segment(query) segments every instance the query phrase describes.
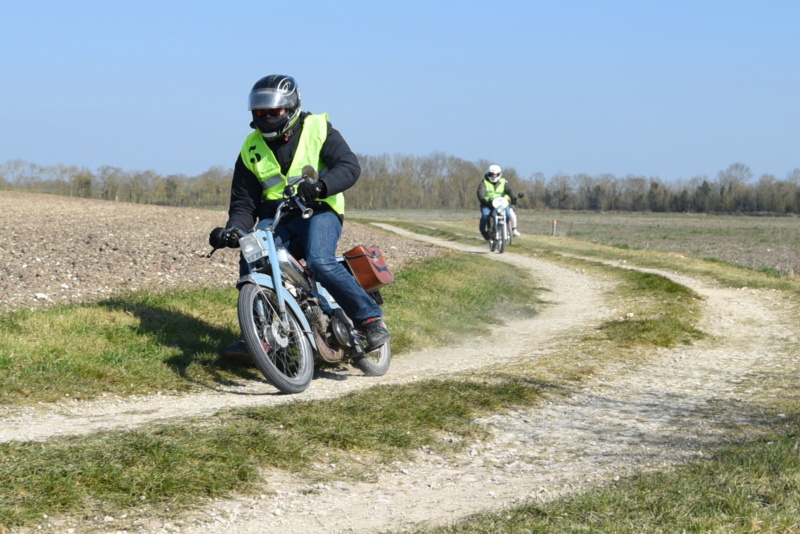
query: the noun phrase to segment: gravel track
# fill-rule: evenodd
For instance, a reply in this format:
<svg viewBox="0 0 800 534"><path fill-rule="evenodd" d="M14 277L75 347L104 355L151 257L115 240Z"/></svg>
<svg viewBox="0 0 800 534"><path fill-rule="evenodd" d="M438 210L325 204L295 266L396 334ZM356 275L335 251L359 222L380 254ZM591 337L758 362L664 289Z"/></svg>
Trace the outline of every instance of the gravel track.
<svg viewBox="0 0 800 534"><path fill-rule="evenodd" d="M387 465L375 483L338 482L313 486L307 481L286 473L271 473L263 496L214 501L174 522L156 517L138 520L129 532L236 533L291 532L318 533L365 533L452 521L479 510L504 507L525 499L546 499L610 481L638 470L659 469L705 456L721 445L742 437L743 429L755 429L763 415L751 401L759 391L743 389L743 378L767 369L777 372L798 368L797 303L783 292L728 288L673 273L660 272L704 296L701 328L712 337L695 345L659 350L645 365L605 369L566 397L554 397L544 406L482 419L492 438L475 444L459 455L446 458L421 450L414 461ZM400 383L482 366L498 360L533 359L565 345L610 317L623 317L626 311L608 307L613 284L578 271L509 252L491 257L529 269L536 282L549 290L550 303L534 318L496 329L491 337L444 349L414 352L395 359L388 375L371 379L352 372L317 376L308 390L299 396L281 396L263 382L240 383L199 395L118 399L114 402L73 402L45 408L6 409L0 410L0 441L19 439L43 440L53 436L132 427L151 421L189 415L210 415L229 406L262 405L330 397L378 384ZM379 240L405 250L405 238L415 237L420 256L430 252L430 244L486 255L485 247L470 247L406 233L386 226L398 236ZM45 522L37 532L117 532L114 518L100 518L80 523ZM217 214L199 230L180 233L189 245L185 265L192 265L205 251L205 235L225 217ZM233 268L227 258L208 270L216 276ZM188 211L184 221L196 221L208 212ZM163 216L176 219L175 210L166 208ZM8 237L3 237L0 248L8 252ZM152 217L147 217L147 225L160 227Z"/></svg>

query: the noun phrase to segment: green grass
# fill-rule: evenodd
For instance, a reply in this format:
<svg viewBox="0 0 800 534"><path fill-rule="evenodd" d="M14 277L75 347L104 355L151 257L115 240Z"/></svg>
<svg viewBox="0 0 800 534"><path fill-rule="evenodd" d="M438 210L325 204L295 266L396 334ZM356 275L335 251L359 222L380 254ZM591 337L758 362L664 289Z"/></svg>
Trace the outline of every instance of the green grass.
<svg viewBox="0 0 800 534"><path fill-rule="evenodd" d="M236 290L201 289L193 292L172 292L160 294L132 294L89 305L56 308L38 312L17 312L6 316L0 326L0 398L3 403L49 402L69 398L92 399L103 393L124 395L163 391L188 391L201 383L210 384L222 379L251 379L256 377L253 370L222 361L218 355L218 348L223 341L237 336Z"/></svg>
<svg viewBox="0 0 800 534"><path fill-rule="evenodd" d="M531 283L528 273L522 270L510 268L505 264L466 254L446 253L441 256L426 260L402 271L393 284L383 291L386 300L384 311L393 336L392 349L400 353L421 346L445 346L466 336L487 335L493 327L518 314L532 316L540 303L537 293L541 290Z"/></svg>
<svg viewBox="0 0 800 534"><path fill-rule="evenodd" d="M7 315L0 324L0 401L7 405L57 401L65 398L92 399L104 394L123 395L189 391L214 386L221 382L258 379L260 375L251 365L222 358L218 350L238 335L235 289L202 289L192 291L127 295L89 305L56 308L37 312L18 312ZM436 258L410 265L396 276L396 282L382 291L385 299L384 311L393 335L393 351L397 356L414 347L447 345L463 336L485 334L495 325L518 313L533 314L537 305L537 289L523 270L482 258L449 253Z"/></svg>
<svg viewBox="0 0 800 534"><path fill-rule="evenodd" d="M563 264L569 264L569 257L580 257L585 259L617 263L624 262L644 268L663 269L676 271L703 279L732 286L781 290L800 294L800 278L783 275L774 277L771 270L763 265L754 267L739 263L722 260L706 261L707 255L693 257L685 253L685 249L694 245L689 243L683 245L683 253L636 248L630 245L624 245L613 240L613 236L609 236L609 244L594 243L565 237L553 237L545 235L525 235L515 240L508 251L535 256L543 256ZM423 226L419 222L403 221L388 221L394 225L418 233L467 244L483 246L483 241L477 233L474 221L447 220L443 221L425 221ZM730 230L730 235L711 236L710 240L716 249L729 249L742 246L743 236ZM700 250L705 253L710 246L703 246ZM795 251L800 261L800 247Z"/></svg>
<svg viewBox="0 0 800 534"><path fill-rule="evenodd" d="M691 290L661 275L633 270L625 270L622 275L626 282L620 290L637 303L636 309L644 312L630 312L630 317L606 322L601 328L611 341L620 346L629 347L637 344L658 347L669 347L679 344L689 344L704 337L704 333L694 326L701 316L697 303L702 298Z"/></svg>
<svg viewBox="0 0 800 534"><path fill-rule="evenodd" d="M215 418L176 425L153 425L133 431L100 434L85 438L54 439L44 443L0 443L0 529L33 524L43 514L119 514L143 505L163 510L184 508L198 503L200 499L255 492L264 481L265 468L287 469L321 476L318 466L312 473L311 466L355 453L363 457L358 475L364 477L389 461L425 445L439 451L457 446L441 437L448 434L464 438L484 433L472 420L479 414L535 402L541 395L540 384L509 376L488 380L448 381L426 381L400 386L378 386L368 391L317 402L297 402L270 408L251 408L233 411Z"/></svg>
<svg viewBox="0 0 800 534"><path fill-rule="evenodd" d="M692 291L659 275L610 266L608 262L669 269L750 287L757 285L797 292L794 282L727 265L538 236L522 236L510 249L615 280L616 288L608 304L630 314L580 334L533 361L510 362L506 367L400 386L381 386L335 399L222 412L213 418L36 443L27 442L0 444L0 527L34 526L44 514L84 517L106 514L133 518L175 514L213 498L261 491L271 468L298 472L313 479L352 477L369 480L386 462L427 446L443 454L485 435L473 418L522 406L534 407L548 395L566 393L598 368L620 361L630 365L654 352L646 349L695 342L704 337L697 328L701 301ZM0 325L0 400L7 404L58 400L67 395L88 398L107 392L123 394L204 388L223 380L257 378L250 366L221 361L216 351L237 332L234 290L202 290L151 295L127 295L95 305L12 314ZM527 503L505 512L488 514L432 532L790 532L798 526L798 397L784 394L797 384L790 372L777 377L753 374L772 400L749 408L762 414L782 410L784 425L765 429L770 439L747 442L671 472L644 474L550 503ZM384 293L395 353L487 333L494 325L537 310L540 291L521 270L479 256L452 253L404 268ZM428 232L476 245L474 223L439 221L425 224ZM114 528L126 528L119 519Z"/></svg>

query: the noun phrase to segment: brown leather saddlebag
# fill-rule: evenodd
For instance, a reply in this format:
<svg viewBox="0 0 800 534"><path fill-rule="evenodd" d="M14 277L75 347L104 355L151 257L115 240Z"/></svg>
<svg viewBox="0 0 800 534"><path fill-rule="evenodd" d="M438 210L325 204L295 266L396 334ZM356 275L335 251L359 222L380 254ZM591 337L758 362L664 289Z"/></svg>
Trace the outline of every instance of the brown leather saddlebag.
<svg viewBox="0 0 800 534"><path fill-rule="evenodd" d="M367 247L360 245L344 253L343 256L359 284L363 288L368 292L378 291L381 287L394 282L394 276L388 267L380 249L376 246L371 246Z"/></svg>

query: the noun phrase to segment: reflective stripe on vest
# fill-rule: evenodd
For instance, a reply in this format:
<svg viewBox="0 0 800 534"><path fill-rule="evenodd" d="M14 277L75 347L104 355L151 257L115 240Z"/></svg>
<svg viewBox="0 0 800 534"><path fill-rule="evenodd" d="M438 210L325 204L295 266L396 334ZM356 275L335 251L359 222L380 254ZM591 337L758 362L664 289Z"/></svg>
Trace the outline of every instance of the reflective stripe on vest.
<svg viewBox="0 0 800 534"><path fill-rule="evenodd" d="M247 137L241 149L241 157L244 164L257 178L262 186L264 198L268 200L279 200L283 198L283 194L289 178L297 177L302 175L302 168L306 165L311 165L320 172L325 166L321 159L321 153L322 147L327 137L327 128L328 114L308 115L303 124L296 151L286 176L281 173L280 166L274 154L265 141L260 131L256 130ZM345 202L343 192L320 200L328 204L340 215L344 214Z"/></svg>
<svg viewBox="0 0 800 534"><path fill-rule="evenodd" d="M505 188L507 181L503 178L501 178L496 185L488 180L485 180L486 190L485 196L485 200L489 201L497 197L503 196L505 192Z"/></svg>

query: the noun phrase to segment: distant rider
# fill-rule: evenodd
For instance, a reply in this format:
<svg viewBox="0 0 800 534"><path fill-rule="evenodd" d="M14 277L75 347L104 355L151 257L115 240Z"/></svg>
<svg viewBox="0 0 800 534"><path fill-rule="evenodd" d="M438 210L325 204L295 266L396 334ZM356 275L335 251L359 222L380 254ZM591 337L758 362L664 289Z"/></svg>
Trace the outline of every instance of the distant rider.
<svg viewBox="0 0 800 534"><path fill-rule="evenodd" d="M275 216L277 207L283 198L288 178L300 175L303 166L310 165L318 169L320 178L315 183L303 182L295 189L305 206L313 208L313 216L307 219L301 217L299 211L289 212L276 231L276 237L286 246L298 251L315 277L328 291L366 339L366 350L371 351L389 341L390 335L382 318L382 309L336 258L337 245L342 232L345 202L343 192L355 184L361 171L357 158L339 132L328 121L327 114L314 114L301 110L301 95L294 77L282 75L269 75L257 81L249 93L249 109L253 115L250 127L255 130L246 138L235 163L226 228L235 227L249 232L258 221L258 228L267 228ZM238 245L224 242L224 229L220 227L210 232L209 243L214 247ZM227 347L224 353L235 355L248 354L241 338ZM242 265L240 274L246 273L246 265Z"/></svg>
<svg viewBox="0 0 800 534"><path fill-rule="evenodd" d="M517 219L516 214L510 206L516 202L516 196L507 180L502 177L502 168L498 165L494 164L489 166L487 171L477 189L477 197L480 203L481 214L479 226L480 233L487 242L490 238L486 228L493 209L492 204L493 199L499 197L506 197L510 203L506 211L508 219L512 222L512 233L515 237L521 235L517 228Z"/></svg>

